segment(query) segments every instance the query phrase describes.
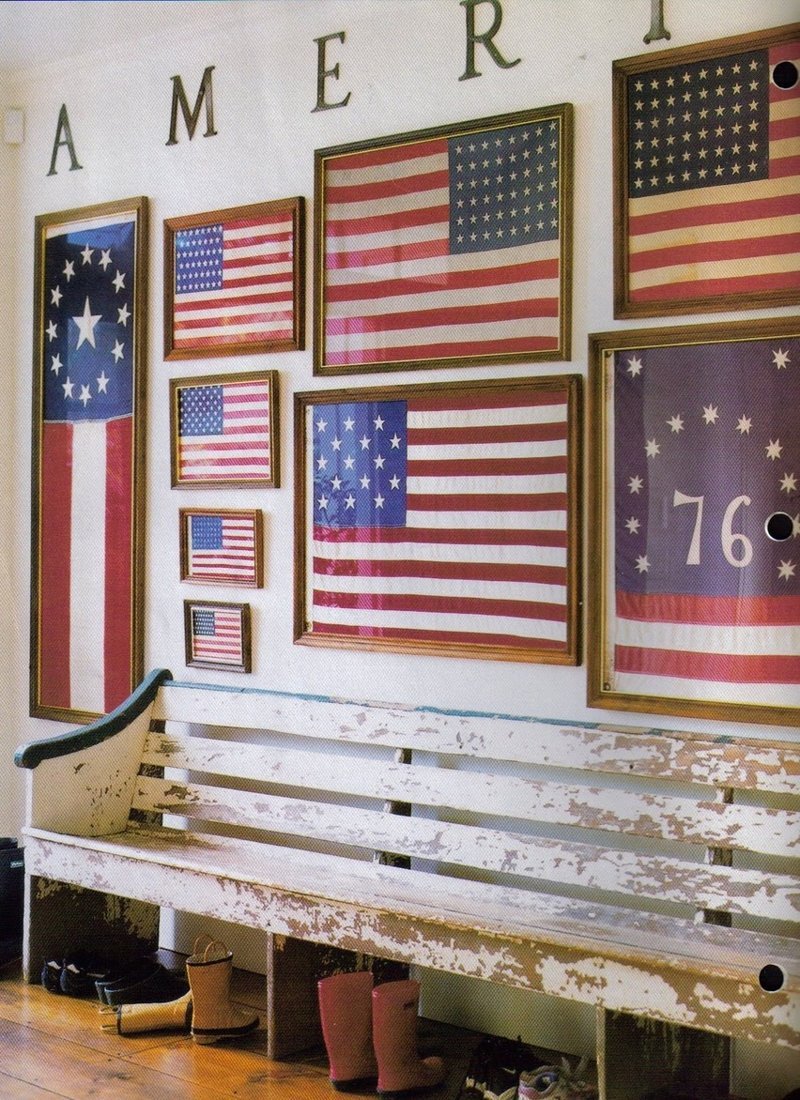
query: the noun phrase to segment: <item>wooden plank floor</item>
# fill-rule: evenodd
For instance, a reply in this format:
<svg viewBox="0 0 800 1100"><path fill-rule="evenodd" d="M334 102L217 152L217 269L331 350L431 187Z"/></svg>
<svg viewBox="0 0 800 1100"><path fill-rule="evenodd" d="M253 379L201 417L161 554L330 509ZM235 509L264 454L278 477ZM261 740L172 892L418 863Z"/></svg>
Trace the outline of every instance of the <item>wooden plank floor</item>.
<svg viewBox="0 0 800 1100"><path fill-rule="evenodd" d="M98 1001L57 995L22 981L18 962L0 968L0 1096L5 1100L41 1100L54 1097L101 1100L212 1100L235 1097L244 1100L327 1100L337 1095L329 1084L324 1050L280 1062L267 1060L264 1026L241 1040L208 1046L196 1046L188 1035L172 1032L127 1037L102 1030ZM452 1100L457 1094L477 1035L420 1021L421 1052L445 1054L449 1069L446 1084L431 1094L432 1100ZM234 996L238 1003L262 1009L263 978L235 971Z"/></svg>

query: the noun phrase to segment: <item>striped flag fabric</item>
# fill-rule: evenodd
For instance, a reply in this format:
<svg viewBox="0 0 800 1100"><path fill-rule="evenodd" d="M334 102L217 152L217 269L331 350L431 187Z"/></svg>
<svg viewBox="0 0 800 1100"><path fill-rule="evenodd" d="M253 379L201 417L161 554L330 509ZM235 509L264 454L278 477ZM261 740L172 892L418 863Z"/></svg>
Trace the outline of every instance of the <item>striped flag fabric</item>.
<svg viewBox="0 0 800 1100"><path fill-rule="evenodd" d="M274 390L274 372L202 380L172 380L175 432L173 484L257 483L273 485L277 483L273 449L275 413Z"/></svg>
<svg viewBox="0 0 800 1100"><path fill-rule="evenodd" d="M800 402L797 369L800 359L800 338L796 336L630 349L613 353L614 465L614 560L615 618L609 638L613 689L639 695L777 706L800 706L800 440L795 419Z"/></svg>
<svg viewBox="0 0 800 1100"><path fill-rule="evenodd" d="M174 280L172 290L171 344L167 353L189 354L234 349L292 347L296 345L295 286L296 258L296 202L267 203L247 216L225 218L177 228L174 234ZM175 225L198 219L175 219Z"/></svg>
<svg viewBox="0 0 800 1100"><path fill-rule="evenodd" d="M257 584L256 530L257 526L255 513L226 512L191 512L185 515L186 527L186 579L208 583L225 583L252 586Z"/></svg>
<svg viewBox="0 0 800 1100"><path fill-rule="evenodd" d="M570 513L569 461L570 407L566 386L551 379L552 385L432 391L427 387L404 398L382 397L311 404L307 410L307 433L313 443L307 490L308 521L312 535L307 565L306 628L312 637L445 650L453 646L518 660L569 660L571 643L568 528Z"/></svg>
<svg viewBox="0 0 800 1100"><path fill-rule="evenodd" d="M56 715L66 720L106 713L125 700L140 672L134 668L135 344L137 337L135 262L138 213L128 212L45 226L43 235L41 372L42 410L39 437L34 591L38 598L38 621L32 637L34 663L32 713Z"/></svg>
<svg viewBox="0 0 800 1100"><path fill-rule="evenodd" d="M800 287L800 26L790 41L633 72L625 77L627 160L626 246L628 271L627 304L631 311L651 314L666 306L673 311L690 303L723 303L738 298L750 305L763 301L798 301Z"/></svg>
<svg viewBox="0 0 800 1100"><path fill-rule="evenodd" d="M187 664L241 670L245 670L246 661L243 628L243 609L236 605L202 604L188 604L190 651L187 655Z"/></svg>
<svg viewBox="0 0 800 1100"><path fill-rule="evenodd" d="M566 185L571 138L571 112L568 105L527 114L521 121L491 120L445 133L371 143L346 150L318 151L318 215L322 220L318 257L323 314L317 340L317 369L335 372L403 365L424 365L434 360L506 361L568 358L566 254L570 216Z"/></svg>

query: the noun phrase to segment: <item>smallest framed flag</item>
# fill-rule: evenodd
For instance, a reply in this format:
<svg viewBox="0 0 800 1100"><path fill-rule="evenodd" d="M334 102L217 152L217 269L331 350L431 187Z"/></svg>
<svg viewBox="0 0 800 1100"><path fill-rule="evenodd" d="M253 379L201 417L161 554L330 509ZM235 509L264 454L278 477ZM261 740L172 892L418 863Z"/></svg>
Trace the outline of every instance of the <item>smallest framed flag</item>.
<svg viewBox="0 0 800 1100"><path fill-rule="evenodd" d="M251 658L251 618L249 605L214 601L196 601L186 600L184 605L185 649L187 666L207 668L250 673L252 667Z"/></svg>
<svg viewBox="0 0 800 1100"><path fill-rule="evenodd" d="M170 380L171 438L172 487L216 487L221 485L278 487L277 418L277 372L258 372Z"/></svg>
<svg viewBox="0 0 800 1100"><path fill-rule="evenodd" d="M302 349L304 345L304 198L296 197L165 220L165 359L176 359Z"/></svg>
<svg viewBox="0 0 800 1100"><path fill-rule="evenodd" d="M262 513L257 510L227 510L197 508L180 510L180 579L190 583L235 585L243 587L261 587L263 583L263 558Z"/></svg>

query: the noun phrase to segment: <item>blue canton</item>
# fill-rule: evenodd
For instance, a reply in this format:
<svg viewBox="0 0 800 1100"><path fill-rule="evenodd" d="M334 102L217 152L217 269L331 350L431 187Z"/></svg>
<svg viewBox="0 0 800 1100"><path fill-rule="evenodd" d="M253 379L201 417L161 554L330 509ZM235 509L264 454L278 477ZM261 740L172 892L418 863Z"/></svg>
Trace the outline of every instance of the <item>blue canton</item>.
<svg viewBox="0 0 800 1100"><path fill-rule="evenodd" d="M215 634L215 615L214 611L208 610L196 610L194 613L194 632L195 636L206 636L213 637Z"/></svg>
<svg viewBox="0 0 800 1100"><path fill-rule="evenodd" d="M313 515L315 524L331 528L372 527L402 527L406 521L407 475L407 418L405 401L375 401L313 406Z"/></svg>
<svg viewBox="0 0 800 1100"><path fill-rule="evenodd" d="M223 282L223 228L221 223L190 229L177 231L175 240L176 252L176 294L221 289Z"/></svg>
<svg viewBox="0 0 800 1100"><path fill-rule="evenodd" d="M187 387L179 391L179 436L202 436L219 435L223 433L223 387L219 385Z"/></svg>
<svg viewBox="0 0 800 1100"><path fill-rule="evenodd" d="M218 516L195 515L191 517L192 531L192 545L195 550L217 550L222 548L223 542L223 529L222 518Z"/></svg>
<svg viewBox="0 0 800 1100"><path fill-rule="evenodd" d="M560 127L557 119L546 120L455 137L448 140L450 191L450 253L459 254L492 250L554 240L559 238L559 179Z"/></svg>

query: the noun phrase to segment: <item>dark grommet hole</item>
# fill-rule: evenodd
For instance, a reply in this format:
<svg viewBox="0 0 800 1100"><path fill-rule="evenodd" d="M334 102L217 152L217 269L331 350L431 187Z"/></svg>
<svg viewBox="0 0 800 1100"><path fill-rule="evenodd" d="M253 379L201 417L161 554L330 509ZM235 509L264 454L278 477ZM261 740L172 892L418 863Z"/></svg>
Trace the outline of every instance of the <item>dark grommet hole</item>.
<svg viewBox="0 0 800 1100"><path fill-rule="evenodd" d="M775 992L781 989L785 980L785 976L783 970L778 966L774 964L767 964L761 970L759 976L759 982L763 990L770 992Z"/></svg>
<svg viewBox="0 0 800 1100"><path fill-rule="evenodd" d="M775 512L767 518L765 525L765 529L769 538L775 541L785 541L793 536L794 526L794 522L792 517L784 512Z"/></svg>
<svg viewBox="0 0 800 1100"><path fill-rule="evenodd" d="M792 61L782 61L775 65L772 76L773 82L777 87L783 90L788 90L796 86L798 82L798 66Z"/></svg>

